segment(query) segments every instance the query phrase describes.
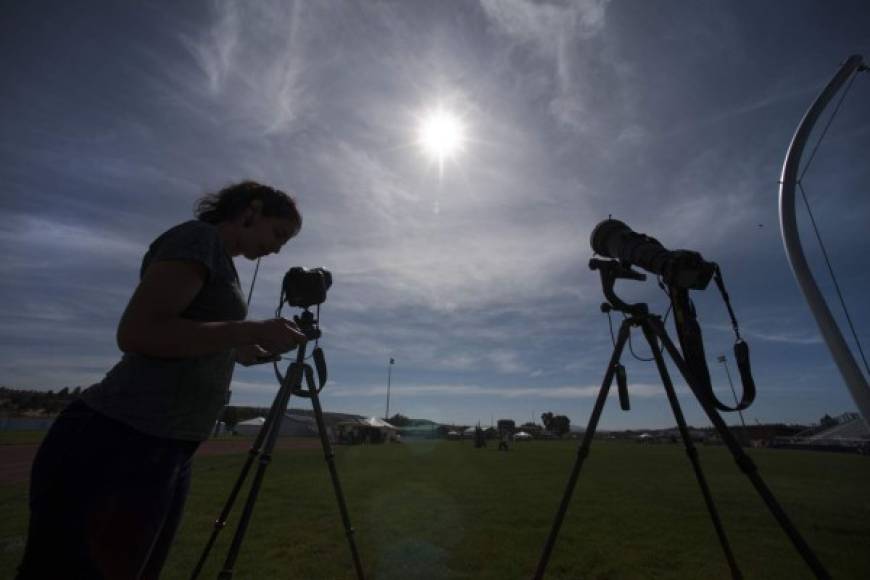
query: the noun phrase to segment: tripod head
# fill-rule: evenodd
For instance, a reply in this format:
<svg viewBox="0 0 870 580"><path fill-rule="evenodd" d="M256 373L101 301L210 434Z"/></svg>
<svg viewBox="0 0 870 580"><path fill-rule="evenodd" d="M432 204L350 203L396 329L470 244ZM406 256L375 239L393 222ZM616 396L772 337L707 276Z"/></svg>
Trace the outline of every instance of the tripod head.
<svg viewBox="0 0 870 580"><path fill-rule="evenodd" d="M317 373L318 381L315 387L314 372L310 364L304 364L306 344L299 345L296 362L291 364L286 375L281 377L276 367L276 374L282 384L286 381L292 382L292 394L305 398L311 398L314 394L318 394L326 384L328 375L324 352L317 344L321 336L319 325L319 319L306 306L300 314L293 317L294 321L307 338L315 341L315 347L311 353ZM306 387L301 386L304 376Z"/></svg>
<svg viewBox="0 0 870 580"><path fill-rule="evenodd" d="M608 302L602 303L601 308L602 312L608 312L616 310L632 315L647 315L649 311L647 305L643 303L629 304L618 297L613 290L616 279L629 279L639 281L646 281L646 275L632 269L630 265L623 264L617 260L608 260L592 258L589 263L590 270L599 270L604 295Z"/></svg>
<svg viewBox="0 0 870 580"><path fill-rule="evenodd" d="M321 336L321 332L319 326L319 319L310 311L308 307L305 307L301 313L293 317L294 321L309 340L319 340Z"/></svg>

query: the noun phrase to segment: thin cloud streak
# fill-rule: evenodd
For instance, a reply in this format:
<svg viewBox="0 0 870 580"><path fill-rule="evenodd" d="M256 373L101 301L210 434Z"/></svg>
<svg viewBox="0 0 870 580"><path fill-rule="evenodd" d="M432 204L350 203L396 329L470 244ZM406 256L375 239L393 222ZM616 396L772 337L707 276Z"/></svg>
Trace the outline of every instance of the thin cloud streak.
<svg viewBox="0 0 870 580"><path fill-rule="evenodd" d="M590 64L601 74L619 77L629 72L627 66L609 53L606 45L594 41L605 31L607 5L610 0L580 0L562 5L537 3L524 0L484 0L481 5L496 28L521 45L531 46L550 67L551 82L555 87L555 94L549 101L549 111L556 120L582 133L601 128L594 113L596 100L601 96L598 89L584 78ZM622 96L611 93L608 97L612 99Z"/></svg>
<svg viewBox="0 0 870 580"><path fill-rule="evenodd" d="M304 18L303 3L266 2L255 5L245 5L232 1L222 1L215 4L215 13L212 26L199 35L181 35L180 40L190 53L203 75L205 92L228 110L237 111L233 116L242 124L237 129L268 136L288 131L311 103L306 91L304 78L307 66L304 45L301 41L299 23ZM280 22L289 22L289 30L275 25Z"/></svg>
<svg viewBox="0 0 870 580"><path fill-rule="evenodd" d="M597 397L600 391L600 386L523 387L490 387L478 385L451 385L435 384L433 385L396 385L391 389L397 397L413 397L437 395L452 396L482 396L511 399L532 397L546 399L587 399ZM364 387L341 387L333 390L330 395L334 397L383 397L385 393L385 385ZM664 396L664 388L660 385L638 383L630 386L630 394L641 398ZM615 388L610 389L615 396Z"/></svg>

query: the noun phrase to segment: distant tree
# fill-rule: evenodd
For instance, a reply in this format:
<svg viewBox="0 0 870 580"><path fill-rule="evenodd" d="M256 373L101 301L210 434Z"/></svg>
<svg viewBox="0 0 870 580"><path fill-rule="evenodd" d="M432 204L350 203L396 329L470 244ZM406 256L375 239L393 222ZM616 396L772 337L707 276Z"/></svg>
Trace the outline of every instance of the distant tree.
<svg viewBox="0 0 870 580"><path fill-rule="evenodd" d="M24 409L29 410L36 410L42 408L46 403L49 399L50 395L43 393L34 392L25 399Z"/></svg>
<svg viewBox="0 0 870 580"><path fill-rule="evenodd" d="M551 421L551 425L549 429L558 436L561 437L566 434L570 431L570 419L566 416L562 415L558 415L553 417Z"/></svg>
<svg viewBox="0 0 870 580"><path fill-rule="evenodd" d="M410 426L411 420L407 417L398 413L396 413L391 417L387 419L387 422L397 427L401 427Z"/></svg>
<svg viewBox="0 0 870 580"><path fill-rule="evenodd" d="M76 386L72 392L72 393L74 396L78 396L81 392L82 389L81 386Z"/></svg>
<svg viewBox="0 0 870 580"><path fill-rule="evenodd" d="M58 397L68 397L69 395L69 388L67 387L63 387L57 394Z"/></svg>
<svg viewBox="0 0 870 580"><path fill-rule="evenodd" d="M497 422L497 429L499 433L513 433L516 429L516 424L514 420L510 419L499 419Z"/></svg>
<svg viewBox="0 0 870 580"><path fill-rule="evenodd" d="M238 424L239 420L238 408L231 406L225 406L221 419L224 423L227 430L232 430Z"/></svg>
<svg viewBox="0 0 870 580"><path fill-rule="evenodd" d="M541 415L542 422L546 430L552 431L552 422L554 418L554 414L551 412L546 412Z"/></svg>
<svg viewBox="0 0 870 580"><path fill-rule="evenodd" d="M826 413L820 420L820 425L825 428L832 427L837 425L837 421Z"/></svg>

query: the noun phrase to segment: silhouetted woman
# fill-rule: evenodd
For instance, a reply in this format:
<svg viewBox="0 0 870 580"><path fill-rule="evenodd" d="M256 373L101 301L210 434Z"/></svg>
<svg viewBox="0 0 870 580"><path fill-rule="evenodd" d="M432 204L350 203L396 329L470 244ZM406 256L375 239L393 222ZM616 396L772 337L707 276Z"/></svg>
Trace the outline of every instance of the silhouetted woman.
<svg viewBox="0 0 870 580"><path fill-rule="evenodd" d="M124 355L100 382L88 388L59 415L43 441L33 463L30 485L30 523L27 545L19 571L19 579L92 578L121 579L158 578L181 518L190 478L191 460L200 442L209 436L222 410L235 363L253 364L296 348L306 338L293 323L283 319L246 321L246 305L232 257L241 256L253 260L277 251L301 229L302 218L293 199L282 191L248 180L198 200L196 218L167 230L151 244L142 261L139 283L122 316L117 331L117 342Z"/></svg>

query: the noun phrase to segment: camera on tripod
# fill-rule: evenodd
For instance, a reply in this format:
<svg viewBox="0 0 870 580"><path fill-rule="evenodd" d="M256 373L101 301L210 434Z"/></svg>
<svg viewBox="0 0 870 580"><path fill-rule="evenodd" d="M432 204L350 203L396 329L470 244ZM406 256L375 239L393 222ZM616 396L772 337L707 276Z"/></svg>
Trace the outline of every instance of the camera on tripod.
<svg viewBox="0 0 870 580"><path fill-rule="evenodd" d="M339 510L358 579L364 580L363 570L354 538L354 531L340 484L319 396L328 379L325 356L318 342L321 336L319 325L320 308L332 283L332 274L324 268L291 267L284 277L275 317L279 319L284 304L304 309L292 319L310 341L315 341L310 356L314 363L314 368L306 362L306 350L311 343L302 343L297 348L296 359L282 376L275 360L274 369L280 388L237 480L219 516L215 521L212 533L191 576L192 580L198 578L220 531L225 527L230 512L256 457L260 455L258 470L249 489L243 512L223 567L218 577L222 580L230 580L260 489L266 469L270 462L288 403L292 395L310 400L317 428L339 506ZM318 307L314 313L308 309L312 306Z"/></svg>
<svg viewBox="0 0 870 580"><path fill-rule="evenodd" d="M308 269L301 267L291 267L283 278L282 291L283 299L288 305L301 308L306 308L323 303L326 299L326 294L332 283L332 275L328 270L319 267Z"/></svg>
<svg viewBox="0 0 870 580"><path fill-rule="evenodd" d="M614 378L617 382L620 405L624 411L630 410L626 372L620 361L623 350L630 341L632 328L639 328L652 353L651 361L655 363L690 461L733 578L742 577L703 472L664 357L669 356L738 465L753 485L805 561L820 579L829 576L757 472L757 468L723 420L718 411L739 411L751 405L755 395L755 386L751 374L748 345L740 338L738 326L718 265L703 259L699 253L687 250L669 251L652 237L634 232L621 221L610 219L598 223L591 235L591 246L595 253L609 259L592 258L590 269L599 271L606 302L600 307L609 317L611 310L621 312L624 318L613 341L614 348L558 510L537 566L535 580L542 580L582 466L586 458ZM736 339L734 351L743 386L742 398L732 407L722 402L715 395L705 357L703 339L689 291L705 289L711 280L715 280L729 314ZM662 287L670 298L674 321L682 353L668 335L662 317L650 311L645 303L628 304L615 294L614 285L617 279L646 280L645 275L631 268L637 266L660 277Z"/></svg>
<svg viewBox="0 0 870 580"><path fill-rule="evenodd" d="M676 333L685 363L695 380L700 395L721 411L732 411L745 409L754 401L755 387L751 374L748 347L739 335L739 329L719 267L716 263L707 261L697 252L689 250L667 250L656 238L634 231L620 220L608 219L601 222L594 228L590 237L590 244L594 252L611 260L591 259L590 269L600 271L603 290L609 304L602 304L602 311L618 310L626 314L645 316L649 313L646 304L629 304L621 300L614 292L615 279L645 280L644 275L632 270L633 265L659 276L670 299ZM736 338L734 352L744 389L742 398L734 407L719 400L714 393L705 356L702 333L689 291L706 289L711 280L715 281L728 311Z"/></svg>

